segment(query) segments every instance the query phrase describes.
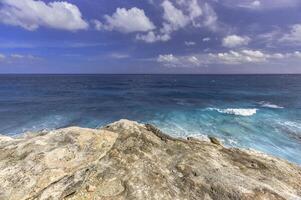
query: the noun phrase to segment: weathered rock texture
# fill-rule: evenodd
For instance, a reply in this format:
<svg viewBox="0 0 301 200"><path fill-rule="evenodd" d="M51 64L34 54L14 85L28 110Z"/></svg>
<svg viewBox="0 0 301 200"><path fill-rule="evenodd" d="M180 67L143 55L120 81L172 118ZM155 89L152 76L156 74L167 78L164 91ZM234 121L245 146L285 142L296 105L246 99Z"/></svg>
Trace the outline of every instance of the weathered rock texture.
<svg viewBox="0 0 301 200"><path fill-rule="evenodd" d="M43 199L98 200L148 199L173 200L198 199L211 200L244 199L248 200L263 199L281 199L301 200L301 168L293 164L256 152L244 150L224 148L218 140L211 138L211 142L198 140L193 138L183 139L176 139L166 135L151 125L144 125L126 120L122 120L98 130L73 127L42 133L33 134L18 138L0 137L0 200L7 200Z"/></svg>

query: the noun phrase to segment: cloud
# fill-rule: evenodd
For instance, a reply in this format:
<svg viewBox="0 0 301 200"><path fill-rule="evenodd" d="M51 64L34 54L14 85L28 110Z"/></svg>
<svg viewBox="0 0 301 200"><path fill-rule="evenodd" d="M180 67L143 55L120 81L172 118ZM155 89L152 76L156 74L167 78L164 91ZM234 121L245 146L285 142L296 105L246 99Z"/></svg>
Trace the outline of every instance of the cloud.
<svg viewBox="0 0 301 200"><path fill-rule="evenodd" d="M300 47L301 43L301 24L294 24L285 30L279 27L274 28L274 30L264 33L261 34L257 34L256 38L256 42L259 43L265 44L266 47L279 48L284 48L288 47L288 46L292 48L295 47Z"/></svg>
<svg viewBox="0 0 301 200"><path fill-rule="evenodd" d="M224 47L231 48L241 46L247 45L250 41L250 38L245 36L241 37L243 36L233 35L229 35L231 36L228 36L224 38L223 39L222 44Z"/></svg>
<svg viewBox="0 0 301 200"><path fill-rule="evenodd" d="M243 3L239 4L240 7L252 9L258 9L262 8L263 5L261 1L259 0L255 0L253 1L241 2Z"/></svg>
<svg viewBox="0 0 301 200"><path fill-rule="evenodd" d="M156 28L154 24L151 21L145 14L144 10L134 7L128 10L124 8L117 8L116 12L111 16L107 15L104 16L105 20L105 23L101 23L100 21L96 20L94 20L95 28L99 30L103 30L102 29L111 31L114 30L125 33L140 32L145 32L150 31Z"/></svg>
<svg viewBox="0 0 301 200"><path fill-rule="evenodd" d="M24 55L18 54L12 54L11 57L17 59L21 59L25 57Z"/></svg>
<svg viewBox="0 0 301 200"><path fill-rule="evenodd" d="M31 62L39 60L42 60L40 59L42 58L38 57L28 54L10 54L8 55L0 54L0 62L2 61L8 64L23 62Z"/></svg>
<svg viewBox="0 0 301 200"><path fill-rule="evenodd" d="M36 59L40 59L39 58L29 54L28 55L18 54L11 54L10 57L12 59L19 60L24 59L22 60L27 59L32 60Z"/></svg>
<svg viewBox="0 0 301 200"><path fill-rule="evenodd" d="M171 31L169 32L175 31L181 28L183 28L190 24L191 24L195 27L199 27L206 26L204 27L214 28L218 19L217 15L210 5L207 3L200 4L197 0L184 1L182 0L177 1L180 8L176 8L170 1L166 0L161 4L164 11L163 18L166 21L163 25L163 29L166 32Z"/></svg>
<svg viewBox="0 0 301 200"><path fill-rule="evenodd" d="M296 24L292 26L291 29L289 33L284 35L280 40L282 42L301 42L301 24Z"/></svg>
<svg viewBox="0 0 301 200"><path fill-rule="evenodd" d="M189 17L183 14L182 10L176 8L170 1L166 0L162 3L161 7L162 6L164 10L163 19L167 22L164 24L164 28L166 32L170 32L173 30L178 30L178 29L186 26L190 21Z"/></svg>
<svg viewBox="0 0 301 200"><path fill-rule="evenodd" d="M297 51L293 53L266 53L259 50L242 50L240 51L232 51L221 53L213 54L209 54L210 58L210 62L222 64L233 64L235 65L249 63L259 63L275 61L285 59L294 58L298 58L300 52Z"/></svg>
<svg viewBox="0 0 301 200"><path fill-rule="evenodd" d="M196 22L194 21L195 19L203 14L203 10L202 9L199 5L197 0L193 0L189 3L188 4L188 8L190 20L192 21L195 26L198 26Z"/></svg>
<svg viewBox="0 0 301 200"><path fill-rule="evenodd" d="M293 55L298 58L301 58L301 52L297 51L295 51Z"/></svg>
<svg viewBox="0 0 301 200"><path fill-rule="evenodd" d="M301 61L301 52L297 51L292 53L269 53L263 52L259 50L254 50L244 49L246 50L234 51L223 52L217 53L205 53L197 54L182 56L174 56L173 54L159 55L156 61L160 63L166 67L175 67L179 68L192 67L206 67L211 65L215 65L219 64L224 65L240 65L247 64L270 63L276 63L281 61L295 60Z"/></svg>
<svg viewBox="0 0 301 200"><path fill-rule="evenodd" d="M146 42L147 43L153 43L158 41L162 41L164 42L170 40L170 35L167 34L157 35L152 31L151 31L146 34L137 34L136 37L137 40L141 40Z"/></svg>
<svg viewBox="0 0 301 200"><path fill-rule="evenodd" d="M82 15L78 7L70 3L56 1L48 3L38 0L1 0L2 6L0 10L0 22L6 24L15 26L19 26L28 30L32 31L37 29L41 26L57 29L73 31L87 29L88 27L88 23L82 19Z"/></svg>
<svg viewBox="0 0 301 200"><path fill-rule="evenodd" d="M203 23L205 27L207 27L212 30L215 31L218 29L217 26L218 17L216 13L208 3L205 3L204 6L204 23Z"/></svg>
<svg viewBox="0 0 301 200"><path fill-rule="evenodd" d="M0 61L4 60L6 57L4 54L0 54Z"/></svg>
<svg viewBox="0 0 301 200"><path fill-rule="evenodd" d="M177 58L172 55L174 54L167 54L165 55L159 55L157 59L158 62L163 63L177 63L178 61L178 59Z"/></svg>
<svg viewBox="0 0 301 200"><path fill-rule="evenodd" d="M255 10L264 10L279 9L296 7L296 6L300 5L300 1L298 0L276 0L278 1L272 0L225 0L221 1L225 6L237 8L241 8Z"/></svg>
<svg viewBox="0 0 301 200"><path fill-rule="evenodd" d="M192 46L196 45L196 42L190 41L185 41L185 45L188 46Z"/></svg>
<svg viewBox="0 0 301 200"><path fill-rule="evenodd" d="M159 55L157 59L157 62L161 63L163 66L172 68L185 67L191 67L200 66L201 64L201 63L198 58L194 56L182 57L178 56L180 57L175 56L172 54L166 54L164 55Z"/></svg>
<svg viewBox="0 0 301 200"><path fill-rule="evenodd" d="M166 67L179 68L183 68L201 66L203 63L197 57L192 55L190 56L175 56L172 54L167 54L163 55L159 55L157 59L157 62L161 63L162 65Z"/></svg>
<svg viewBox="0 0 301 200"><path fill-rule="evenodd" d="M212 38L206 37L201 40L204 42L209 42L211 39Z"/></svg>
<svg viewBox="0 0 301 200"><path fill-rule="evenodd" d="M104 27L104 26L102 22L96 19L92 20L91 21L91 22L94 26L95 29L99 31L105 28Z"/></svg>
<svg viewBox="0 0 301 200"><path fill-rule="evenodd" d="M261 2L262 1L257 0L253 1L250 5L255 8L256 8L261 6Z"/></svg>
<svg viewBox="0 0 301 200"><path fill-rule="evenodd" d="M153 30L146 34L141 35L141 34L137 35L136 39L144 41L150 43L161 41L165 42L171 39L171 34L174 32L184 28L189 25L198 28L202 27L206 27L212 30L216 30L216 26L218 18L215 12L209 4L205 3L200 4L197 0L188 0L186 1L182 0L178 0L174 3L168 0L164 0L161 4L163 10L163 14L162 19L163 17L162 27L158 30Z"/></svg>
<svg viewBox="0 0 301 200"><path fill-rule="evenodd" d="M11 42L7 41L8 42L3 41L5 42L0 42L0 48L5 49L27 49L46 48L60 48L64 49L69 48L86 48L95 47L106 46L107 44L108 43L89 42L85 42L67 41L63 41L55 42L55 43L47 41L38 43L33 41L23 42L15 41Z"/></svg>
<svg viewBox="0 0 301 200"><path fill-rule="evenodd" d="M228 64L235 64L250 63L265 62L268 57L269 56L260 51L256 50L243 50L241 51L232 51L221 53L213 54L209 54L210 58L217 63Z"/></svg>
<svg viewBox="0 0 301 200"><path fill-rule="evenodd" d="M110 55L108 56L115 59L125 59L130 57L130 55L129 54L119 53L113 53Z"/></svg>
<svg viewBox="0 0 301 200"><path fill-rule="evenodd" d="M191 56L189 57L188 57L187 61L193 65L195 66L199 66L201 63L199 59L195 56Z"/></svg>

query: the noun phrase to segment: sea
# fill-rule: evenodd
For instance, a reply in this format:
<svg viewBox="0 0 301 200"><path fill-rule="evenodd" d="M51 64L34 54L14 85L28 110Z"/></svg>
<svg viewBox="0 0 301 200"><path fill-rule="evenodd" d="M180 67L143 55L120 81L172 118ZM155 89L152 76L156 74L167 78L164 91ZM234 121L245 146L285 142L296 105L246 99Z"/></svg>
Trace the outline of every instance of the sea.
<svg viewBox="0 0 301 200"><path fill-rule="evenodd" d="M0 134L15 137L27 132L56 129L71 126L98 128L117 120L124 119L134 120L143 123L149 123L153 124L169 135L184 138L190 136L206 140L208 135L219 138L227 147L237 147L257 150L301 165L301 75L0 75Z"/></svg>

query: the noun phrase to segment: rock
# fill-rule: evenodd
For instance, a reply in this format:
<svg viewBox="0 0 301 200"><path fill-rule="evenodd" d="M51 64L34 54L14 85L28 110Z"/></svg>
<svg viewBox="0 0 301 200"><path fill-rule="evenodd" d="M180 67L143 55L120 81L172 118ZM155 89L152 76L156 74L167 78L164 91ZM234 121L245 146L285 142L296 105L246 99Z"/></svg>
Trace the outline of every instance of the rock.
<svg viewBox="0 0 301 200"><path fill-rule="evenodd" d="M224 147L217 139L210 139L210 142L190 138L188 140L173 138L167 135L152 125L145 125L126 120L122 120L98 129L87 129L75 127L61 129L44 133L31 134L23 137L15 138L0 136L0 200L61 199L77 200L88 199L113 200L137 199L172 200L176 199L183 200L194 199L221 200L241 199L245 200L262 199L276 199L301 200L301 170L300 166L254 151Z"/></svg>
<svg viewBox="0 0 301 200"><path fill-rule="evenodd" d="M98 191L97 192L99 196L108 197L112 196L116 196L122 193L125 189L123 186L121 181L117 178L112 178L114 179L108 180L104 182L98 187Z"/></svg>
<svg viewBox="0 0 301 200"><path fill-rule="evenodd" d="M88 184L86 187L87 192L95 192L96 188L95 186L91 185Z"/></svg>
<svg viewBox="0 0 301 200"><path fill-rule="evenodd" d="M222 146L221 145L223 144L216 138L211 136L207 137L209 138L210 142L216 145Z"/></svg>

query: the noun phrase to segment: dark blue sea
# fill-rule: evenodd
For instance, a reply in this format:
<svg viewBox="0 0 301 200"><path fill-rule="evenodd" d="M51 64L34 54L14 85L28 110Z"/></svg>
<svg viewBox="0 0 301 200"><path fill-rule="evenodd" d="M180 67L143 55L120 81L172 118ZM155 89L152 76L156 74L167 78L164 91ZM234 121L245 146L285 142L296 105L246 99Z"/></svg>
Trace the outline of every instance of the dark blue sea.
<svg viewBox="0 0 301 200"><path fill-rule="evenodd" d="M69 126L77 126L94 128L124 118L141 122L154 124L170 135L182 137L192 136L204 138L208 135L219 137L227 146L250 148L261 151L301 164L301 75L0 75L0 134L13 136L29 131L36 131L46 129L54 129Z"/></svg>

